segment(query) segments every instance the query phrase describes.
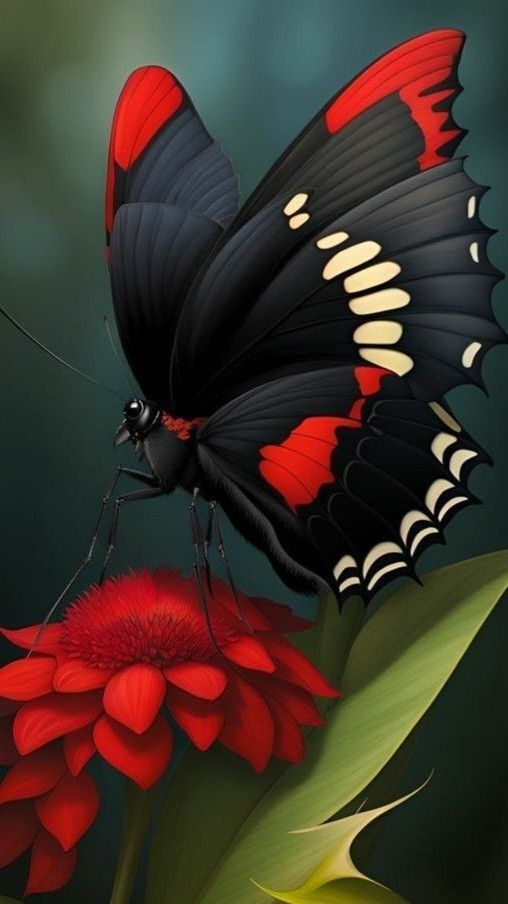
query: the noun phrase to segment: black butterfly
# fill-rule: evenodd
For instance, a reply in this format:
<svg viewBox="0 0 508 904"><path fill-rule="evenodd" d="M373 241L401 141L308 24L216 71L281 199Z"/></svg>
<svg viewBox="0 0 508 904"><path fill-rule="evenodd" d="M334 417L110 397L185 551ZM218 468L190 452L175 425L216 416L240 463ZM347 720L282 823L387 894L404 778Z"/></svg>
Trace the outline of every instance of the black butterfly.
<svg viewBox="0 0 508 904"><path fill-rule="evenodd" d="M415 38L380 58L330 101L281 157L239 211L237 181L229 159L205 129L188 96L173 75L159 67L145 67L131 74L118 101L112 126L106 198L107 245L114 307L122 347L145 398L129 401L115 443L131 439L150 465L151 475L125 469L148 486L118 499L117 512L122 501L169 493L178 485L220 504L238 530L265 553L287 586L312 593L329 584L340 600L355 592L368 599L389 579L414 572L414 562L428 544L440 539L447 520L473 499L465 484L473 465L488 458L460 426L441 399L450 388L467 381L481 385L480 366L486 350L506 337L492 316L489 294L501 275L487 260L488 231L478 215L482 189L464 172L462 159L450 159L463 134L451 118L451 105L459 89L457 67L465 36L454 30L437 30Z"/></svg>

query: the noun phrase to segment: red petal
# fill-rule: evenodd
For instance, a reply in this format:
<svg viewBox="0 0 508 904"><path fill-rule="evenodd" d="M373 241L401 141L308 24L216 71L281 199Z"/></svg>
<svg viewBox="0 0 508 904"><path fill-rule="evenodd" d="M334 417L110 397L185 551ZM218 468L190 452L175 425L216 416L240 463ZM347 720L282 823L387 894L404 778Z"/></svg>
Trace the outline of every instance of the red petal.
<svg viewBox="0 0 508 904"><path fill-rule="evenodd" d="M253 597L252 601L262 612L268 620L271 626L268 630L272 630L283 633L290 633L309 629L313 625L312 621L298 616L293 613L289 606L258 597Z"/></svg>
<svg viewBox="0 0 508 904"><path fill-rule="evenodd" d="M261 772L266 767L272 751L274 736L274 725L270 710L262 696L249 684L238 676L231 676L223 703L226 714L226 720L219 737L220 743L246 759L256 772Z"/></svg>
<svg viewBox="0 0 508 904"><path fill-rule="evenodd" d="M96 724L94 730L94 741L101 756L114 767L137 783L142 789L147 789L156 783L165 770L170 760L172 751L172 735L170 727L163 717L159 716L148 730L142 735L136 734L107 716L103 716Z"/></svg>
<svg viewBox="0 0 508 904"><path fill-rule="evenodd" d="M166 682L161 670L148 664L140 663L128 667L117 673L108 683L104 692L103 702L105 711L113 718L138 734L144 733L153 723L163 702L166 690Z"/></svg>
<svg viewBox="0 0 508 904"><path fill-rule="evenodd" d="M4 718L0 723L0 765L10 765L18 759L19 754L14 744L12 734L13 716Z"/></svg>
<svg viewBox="0 0 508 904"><path fill-rule="evenodd" d="M163 669L164 675L171 683L197 697L207 700L214 700L222 694L227 684L227 677L223 670L217 666L209 664L189 661Z"/></svg>
<svg viewBox="0 0 508 904"><path fill-rule="evenodd" d="M292 763L298 763L302 761L305 751L305 745L301 729L297 722L284 707L272 700L271 699L269 705L274 719L275 729L275 733L273 749L273 756Z"/></svg>
<svg viewBox="0 0 508 904"><path fill-rule="evenodd" d="M93 738L93 726L89 725L68 735L64 739L63 750L67 765L71 775L77 776L96 751L95 744Z"/></svg>
<svg viewBox="0 0 508 904"><path fill-rule="evenodd" d="M75 869L77 854L75 848L69 851L64 851L58 842L42 828L37 835L33 846L30 863L29 874L24 894L25 896L38 892L48 892L57 890L69 881Z"/></svg>
<svg viewBox="0 0 508 904"><path fill-rule="evenodd" d="M36 652L41 653L54 655L56 654L61 655L62 651L60 644L62 625L59 623L53 623L45 626L37 642ZM0 632L13 644L24 649L30 650L33 646L41 625L35 625L28 627L15 630L0 628Z"/></svg>
<svg viewBox="0 0 508 904"><path fill-rule="evenodd" d="M56 665L55 660L49 657L33 656L12 662L0 669L0 694L4 697L14 700L23 701L30 700L48 694L52 689L52 678Z"/></svg>
<svg viewBox="0 0 508 904"><path fill-rule="evenodd" d="M39 823L32 801L17 801L4 804L0 809L0 869L5 867L23 853L32 843L39 827Z"/></svg>
<svg viewBox="0 0 508 904"><path fill-rule="evenodd" d="M167 704L172 716L178 724L187 734L196 747L201 750L207 750L217 738L223 726L225 719L224 709L221 702L200 699L174 687L169 687L167 694Z"/></svg>
<svg viewBox="0 0 508 904"><path fill-rule="evenodd" d="M65 851L75 846L92 824L97 814L99 807L99 796L94 780L84 771L78 778L65 773L53 790L36 802L36 810L40 820L45 829L55 837Z"/></svg>
<svg viewBox="0 0 508 904"><path fill-rule="evenodd" d="M262 638L265 645L276 662L277 668L277 676L302 687L314 695L329 697L340 697L341 693L333 687L306 656L279 635L273 634Z"/></svg>
<svg viewBox="0 0 508 904"><path fill-rule="evenodd" d="M38 796L52 789L60 779L66 768L62 751L60 745L51 745L19 759L8 772L0 786L0 804L7 801L24 799Z"/></svg>
<svg viewBox="0 0 508 904"><path fill-rule="evenodd" d="M89 692L83 694L70 696L53 693L24 705L16 715L13 732L16 745L21 754L26 754L56 738L83 727L96 719L102 711L102 703L99 692Z"/></svg>
<svg viewBox="0 0 508 904"><path fill-rule="evenodd" d="M264 695L269 701L273 699L285 708L300 725L319 726L325 724L325 719L321 716L313 699L309 692L293 684L288 683L276 678L259 675L255 680L255 686L260 688Z"/></svg>
<svg viewBox="0 0 508 904"><path fill-rule="evenodd" d="M56 691L66 693L72 693L88 691L103 688L114 674L113 670L94 668L78 659L69 659L57 668L53 676L53 687Z"/></svg>
<svg viewBox="0 0 508 904"><path fill-rule="evenodd" d="M242 634L222 645L222 650L227 658L231 661L245 668L271 673L275 672L275 665L261 642L252 636Z"/></svg>
<svg viewBox="0 0 508 904"><path fill-rule="evenodd" d="M241 591L237 589L237 595L238 603L233 594L230 585L215 576L213 576L213 597L223 606L227 609L229 613L235 616L236 620L244 621L253 631L262 631L271 630L270 622L266 618L253 603L254 601Z"/></svg>

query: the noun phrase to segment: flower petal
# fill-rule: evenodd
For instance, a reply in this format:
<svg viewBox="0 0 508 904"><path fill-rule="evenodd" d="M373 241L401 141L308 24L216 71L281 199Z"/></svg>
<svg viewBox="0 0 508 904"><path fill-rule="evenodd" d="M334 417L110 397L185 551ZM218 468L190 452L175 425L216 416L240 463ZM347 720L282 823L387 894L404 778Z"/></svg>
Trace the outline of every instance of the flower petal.
<svg viewBox="0 0 508 904"><path fill-rule="evenodd" d="M221 648L225 656L231 661L242 667L263 672L272 673L275 671L275 665L262 643L252 635L242 634L222 645Z"/></svg>
<svg viewBox="0 0 508 904"><path fill-rule="evenodd" d="M16 761L19 757L19 754L15 746L12 735L13 716L10 716L0 721L0 765L10 765Z"/></svg>
<svg viewBox="0 0 508 904"><path fill-rule="evenodd" d="M56 738L83 727L96 719L102 711L102 703L99 692L89 692L70 696L53 693L25 704L16 715L13 731L15 743L20 753L26 754L38 748Z"/></svg>
<svg viewBox="0 0 508 904"><path fill-rule="evenodd" d="M49 693L52 689L52 678L56 665L54 658L45 656L31 656L9 663L0 669L0 696L10 699L21 701L30 700Z"/></svg>
<svg viewBox="0 0 508 904"><path fill-rule="evenodd" d="M275 729L275 733L273 749L273 756L291 763L298 763L302 761L305 751L305 744L301 729L297 722L289 712L282 706L272 699L269 703L274 721Z"/></svg>
<svg viewBox="0 0 508 904"><path fill-rule="evenodd" d="M207 700L214 700L222 694L227 684L227 677L224 671L218 666L207 663L188 661L164 669L164 674L168 681L185 691L197 697Z"/></svg>
<svg viewBox="0 0 508 904"><path fill-rule="evenodd" d="M60 644L62 629L61 623L52 623L46 625L37 641L36 652L53 655L61 655L62 651ZM15 645L24 649L30 650L33 646L36 640L41 624L14 630L4 628L0 628L0 633Z"/></svg>
<svg viewBox="0 0 508 904"><path fill-rule="evenodd" d="M65 771L66 765L60 745L53 744L19 759L8 772L0 786L0 804L9 801L30 798L44 794L55 786Z"/></svg>
<svg viewBox="0 0 508 904"><path fill-rule="evenodd" d="M269 701L273 699L285 708L299 724L309 726L319 726L325 724L325 720L319 712L313 698L308 691L295 685L271 676L257 675L254 683Z"/></svg>
<svg viewBox="0 0 508 904"><path fill-rule="evenodd" d="M28 878L24 893L24 897L37 892L47 892L54 891L62 887L70 880L76 866L77 853L75 848L69 851L64 851L58 842L48 833L43 828L38 832L33 845Z"/></svg>
<svg viewBox="0 0 508 904"><path fill-rule="evenodd" d="M68 735L64 738L63 749L65 758L69 771L73 776L77 776L96 751L95 744L93 738L93 725L88 725Z"/></svg>
<svg viewBox="0 0 508 904"><path fill-rule="evenodd" d="M92 667L80 660L76 659L69 659L61 664L56 670L53 676L53 686L54 690L64 693L72 693L88 691L103 688L114 674L113 670L102 669Z"/></svg>
<svg viewBox="0 0 508 904"><path fill-rule="evenodd" d="M39 827L39 822L35 810L33 802L24 800L4 804L0 809L0 870L24 853L32 843Z"/></svg>
<svg viewBox="0 0 508 904"><path fill-rule="evenodd" d="M170 686L167 693L167 704L171 714L177 723L186 733L195 746L203 751L209 748L217 738L223 726L225 719L224 709L221 701L200 699L177 688Z"/></svg>
<svg viewBox="0 0 508 904"><path fill-rule="evenodd" d="M65 772L53 790L36 802L36 810L40 820L45 829L57 839L64 851L70 850L82 837L93 823L99 808L99 796L94 780L84 771L77 778Z"/></svg>
<svg viewBox="0 0 508 904"><path fill-rule="evenodd" d="M270 622L259 610L256 604L257 600L249 597L239 589L236 590L237 598L236 600L229 584L214 575L213 578L213 596L229 613L235 617L236 621L244 622L252 631L268 631L272 630Z"/></svg>
<svg viewBox="0 0 508 904"><path fill-rule="evenodd" d="M166 682L160 669L146 663L138 663L124 669L113 676L108 683L104 692L103 702L105 711L113 718L138 734L144 733L153 723L163 702L166 690Z"/></svg>
<svg viewBox="0 0 508 904"><path fill-rule="evenodd" d="M271 713L261 694L239 676L231 676L225 693L223 703L226 714L226 720L219 736L220 742L229 749L243 757L250 763L256 772L264 771L272 752L274 737L274 725Z"/></svg>
<svg viewBox="0 0 508 904"><path fill-rule="evenodd" d="M164 772L170 760L172 751L172 734L169 725L162 716L158 716L150 728L141 736L126 728L108 716L103 716L94 726L94 740L98 751L107 762L134 781L145 790L155 784Z"/></svg>
<svg viewBox="0 0 508 904"><path fill-rule="evenodd" d="M263 637L263 642L276 663L277 669L277 676L301 687L315 695L336 698L341 696L341 692L335 689L318 670L308 658L284 638L276 634L270 634Z"/></svg>
<svg viewBox="0 0 508 904"><path fill-rule="evenodd" d="M285 634L309 629L313 625L312 621L298 616L293 613L289 606L258 597L252 597L251 600L261 611L267 619L272 627L267 629Z"/></svg>

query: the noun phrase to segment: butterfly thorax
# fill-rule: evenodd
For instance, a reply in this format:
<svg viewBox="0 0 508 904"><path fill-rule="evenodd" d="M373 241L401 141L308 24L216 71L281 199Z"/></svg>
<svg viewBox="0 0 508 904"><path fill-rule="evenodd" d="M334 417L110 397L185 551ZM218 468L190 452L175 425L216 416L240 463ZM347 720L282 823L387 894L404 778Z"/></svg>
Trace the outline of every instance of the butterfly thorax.
<svg viewBox="0 0 508 904"><path fill-rule="evenodd" d="M182 418L176 418L166 412L162 412L159 420L146 435L142 441L143 451L150 466L161 487L167 492L171 492L179 484L189 489L196 485L198 479L195 453L195 435L198 428L204 419L186 420Z"/></svg>

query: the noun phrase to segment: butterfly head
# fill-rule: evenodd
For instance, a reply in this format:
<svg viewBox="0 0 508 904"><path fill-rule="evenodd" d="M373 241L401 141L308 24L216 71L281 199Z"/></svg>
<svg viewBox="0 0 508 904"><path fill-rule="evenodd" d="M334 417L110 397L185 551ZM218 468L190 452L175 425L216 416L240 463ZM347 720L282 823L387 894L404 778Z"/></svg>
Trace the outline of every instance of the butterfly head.
<svg viewBox="0 0 508 904"><path fill-rule="evenodd" d="M138 399L132 399L124 406L124 418L116 433L114 442L115 448L130 440L136 443L140 442L152 429L160 421L161 415L161 411L157 405L149 401Z"/></svg>

